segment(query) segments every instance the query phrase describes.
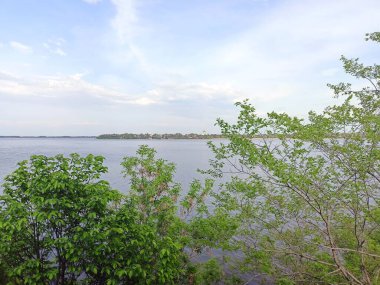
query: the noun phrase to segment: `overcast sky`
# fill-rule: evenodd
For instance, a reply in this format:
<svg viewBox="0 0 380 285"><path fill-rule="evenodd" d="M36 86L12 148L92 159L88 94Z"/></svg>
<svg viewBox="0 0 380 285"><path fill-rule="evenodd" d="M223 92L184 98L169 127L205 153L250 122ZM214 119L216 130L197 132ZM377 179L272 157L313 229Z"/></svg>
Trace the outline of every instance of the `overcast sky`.
<svg viewBox="0 0 380 285"><path fill-rule="evenodd" d="M367 64L379 63L379 47L364 40L365 32L380 31L380 0L148 0L2 0L0 12L0 135L95 135L103 133L144 132L219 132L214 125L217 116L233 121L237 113L234 103L247 97L261 115L273 110L304 116L310 108L318 111L334 100L326 84L350 79L343 72L339 58L343 54L349 57L359 57Z"/></svg>

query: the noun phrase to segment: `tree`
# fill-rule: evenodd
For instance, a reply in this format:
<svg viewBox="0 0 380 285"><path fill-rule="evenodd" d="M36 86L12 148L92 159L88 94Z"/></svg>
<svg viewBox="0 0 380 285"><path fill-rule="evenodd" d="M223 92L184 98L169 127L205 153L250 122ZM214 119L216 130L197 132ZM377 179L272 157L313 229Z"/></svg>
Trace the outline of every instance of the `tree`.
<svg viewBox="0 0 380 285"><path fill-rule="evenodd" d="M205 200L208 196L213 186L213 181L207 179L204 186L197 179L191 183L189 191L185 194L180 185L174 181L175 165L160 158L156 158L156 151L143 144L137 151L137 156L125 157L122 163L124 174L130 179L130 189L129 196L137 206L137 223L148 225L157 232L157 239L166 244L168 240L175 243L181 254L177 255L182 258L182 263L171 258L173 268L182 269L181 275L172 271L171 276L183 276L175 281L179 284L194 283L193 275L202 274L202 266L194 267L189 263L189 259L203 253L206 248L215 248L220 246L220 240L226 237L223 233L233 233L234 224L227 224L229 220L222 215L209 216ZM158 256L153 254L152 258L153 262ZM219 219L216 228L214 223L218 217ZM167 283L171 282L166 276ZM232 236L228 235L227 240ZM169 267L166 265L167 272Z"/></svg>
<svg viewBox="0 0 380 285"><path fill-rule="evenodd" d="M216 156L209 174L220 177L226 172L234 172L233 177L214 194L216 207L228 212L240 221L239 228L231 242L244 253L244 258L239 260L242 270L261 272L274 279L279 284L380 284L380 262L380 164L380 65L367 66L361 64L358 59L349 59L341 57L346 73L366 81L370 85L359 90L352 90L350 84L329 85L337 97L344 97L343 103L328 107L320 114L309 112L308 120L273 112L264 117L256 115L254 107L246 101L236 104L241 110L236 124L230 124L220 118L217 122L223 135L229 139L228 143L209 143ZM380 42L380 33L367 34L367 40Z"/></svg>
<svg viewBox="0 0 380 285"><path fill-rule="evenodd" d="M81 247L80 233L88 230L107 214L109 203L119 200L121 196L115 191L111 190L107 182L99 180L100 175L107 170L102 164L103 158L90 155L84 158L74 154L68 159L60 155L52 158L41 156L32 156L30 161L21 162L18 169L5 178L4 193L0 198L1 206L0 214L1 218L0 231L1 244L0 248L2 263L6 264L9 270L8 275L13 282L24 284L46 284L51 281L57 284L65 284L75 281L84 270L82 260L72 259L69 255L74 251L81 252Z"/></svg>
<svg viewBox="0 0 380 285"><path fill-rule="evenodd" d="M130 179L130 190L129 194L131 198L135 200L140 216L141 223L147 223L154 226L163 236L167 235L170 227L176 218L176 212L177 208L176 203L181 190L180 184L173 182L173 176L175 169L175 165L164 160L155 158L156 151L143 144L137 151L137 157L124 157L122 164L125 176Z"/></svg>
<svg viewBox="0 0 380 285"><path fill-rule="evenodd" d="M4 193L0 198L0 268L5 280L12 284L174 284L180 279L183 273L183 250L175 240L161 232L159 228L147 222L139 217L141 204L132 197L124 196L117 191L111 189L108 183L99 177L108 170L103 164L104 157L90 155L81 158L78 154L72 154L69 158L59 155L54 157L32 156L30 160L19 163L18 169L5 178Z"/></svg>
<svg viewBox="0 0 380 285"><path fill-rule="evenodd" d="M156 242L161 241L166 244L168 239L177 245L177 251L171 250L170 262L173 267L169 267L169 260L164 270L171 273L165 279L169 284L174 276L181 276L174 280L179 284L211 284L226 278L221 272L221 266L213 259L204 263L191 264L190 259L194 258L203 253L208 249L231 249L227 241L234 235L236 227L236 217L231 217L224 211L215 211L210 215L206 202L213 185L213 181L207 178L204 185L196 179L191 183L189 191L185 193L179 184L174 182L175 165L160 158L156 158L156 151L143 144L137 151L137 156L125 157L122 163L124 174L130 179L130 189L129 196L137 206L137 223L148 225L157 231ZM159 255L152 255L153 264ZM154 266L150 269L154 272L159 272ZM182 270L178 272L173 269ZM180 258L177 261L174 257Z"/></svg>
<svg viewBox="0 0 380 285"><path fill-rule="evenodd" d="M124 157L121 164L124 168L123 172L130 182L129 198L136 207L136 219L135 223L147 226L155 233L155 239L156 249L149 254L150 260L150 265L149 269L156 278L152 280L154 284L158 283L163 284L174 284L185 278L187 259L184 249L185 245L182 238L182 228L183 224L177 215L177 203L181 188L179 184L174 182L173 176L175 171L175 165L164 160L156 158L156 151L146 145L141 145L137 151L137 156Z"/></svg>

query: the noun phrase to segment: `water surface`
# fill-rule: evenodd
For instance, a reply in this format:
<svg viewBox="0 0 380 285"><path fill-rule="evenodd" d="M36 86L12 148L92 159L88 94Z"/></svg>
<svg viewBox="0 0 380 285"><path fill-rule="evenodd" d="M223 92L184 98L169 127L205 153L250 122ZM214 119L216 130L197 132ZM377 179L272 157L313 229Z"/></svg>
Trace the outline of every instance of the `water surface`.
<svg viewBox="0 0 380 285"><path fill-rule="evenodd" d="M122 169L120 165L123 157L135 155L136 151L140 145L147 145L156 149L158 157L163 158L176 164L176 170L175 179L182 184L185 190L194 178L203 178L197 171L198 168L207 169L209 159L212 158L212 154L207 145L207 140L101 140L93 138L0 138L0 184L2 184L5 176L17 168L17 163L28 158L34 154L42 154L48 156L53 156L59 154L67 155L71 153L78 153L82 155L92 154L97 155L101 155L105 157L105 165L110 169L103 178L109 181L112 187L116 188L125 193L128 188L128 183L121 173Z"/></svg>

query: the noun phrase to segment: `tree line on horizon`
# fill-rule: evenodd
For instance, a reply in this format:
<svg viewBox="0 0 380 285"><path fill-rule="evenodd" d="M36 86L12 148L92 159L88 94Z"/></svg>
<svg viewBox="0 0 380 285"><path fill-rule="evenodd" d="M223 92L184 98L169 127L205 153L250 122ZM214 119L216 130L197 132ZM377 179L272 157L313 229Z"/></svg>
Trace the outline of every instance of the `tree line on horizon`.
<svg viewBox="0 0 380 285"><path fill-rule="evenodd" d="M222 138L224 137L220 134L205 134L207 133L201 134L191 133L187 134L177 133L167 133L161 134L153 133L155 134L143 133L138 134L130 133L124 133L122 134L103 134L96 137L98 139L161 139L207 139Z"/></svg>

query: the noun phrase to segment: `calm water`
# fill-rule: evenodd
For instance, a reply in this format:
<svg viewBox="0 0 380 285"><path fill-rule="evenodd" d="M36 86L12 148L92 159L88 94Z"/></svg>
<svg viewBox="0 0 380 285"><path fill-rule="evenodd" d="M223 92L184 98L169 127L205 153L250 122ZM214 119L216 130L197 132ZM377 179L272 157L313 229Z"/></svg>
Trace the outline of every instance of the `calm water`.
<svg viewBox="0 0 380 285"><path fill-rule="evenodd" d="M208 160L212 158L212 154L207 145L207 140L100 140L88 138L0 138L0 184L2 184L4 177L17 168L17 163L28 158L34 154L40 154L51 156L58 154L62 154L67 155L74 152L84 155L91 154L105 156L105 165L109 168L109 172L103 178L109 181L112 186L125 193L128 188L128 183L121 173L122 169L120 165L123 157L135 155L136 151L140 145L146 144L156 149L158 157L163 158L176 164L176 170L175 179L182 184L185 190L194 177L200 179L203 177L197 172L197 168L208 169Z"/></svg>

